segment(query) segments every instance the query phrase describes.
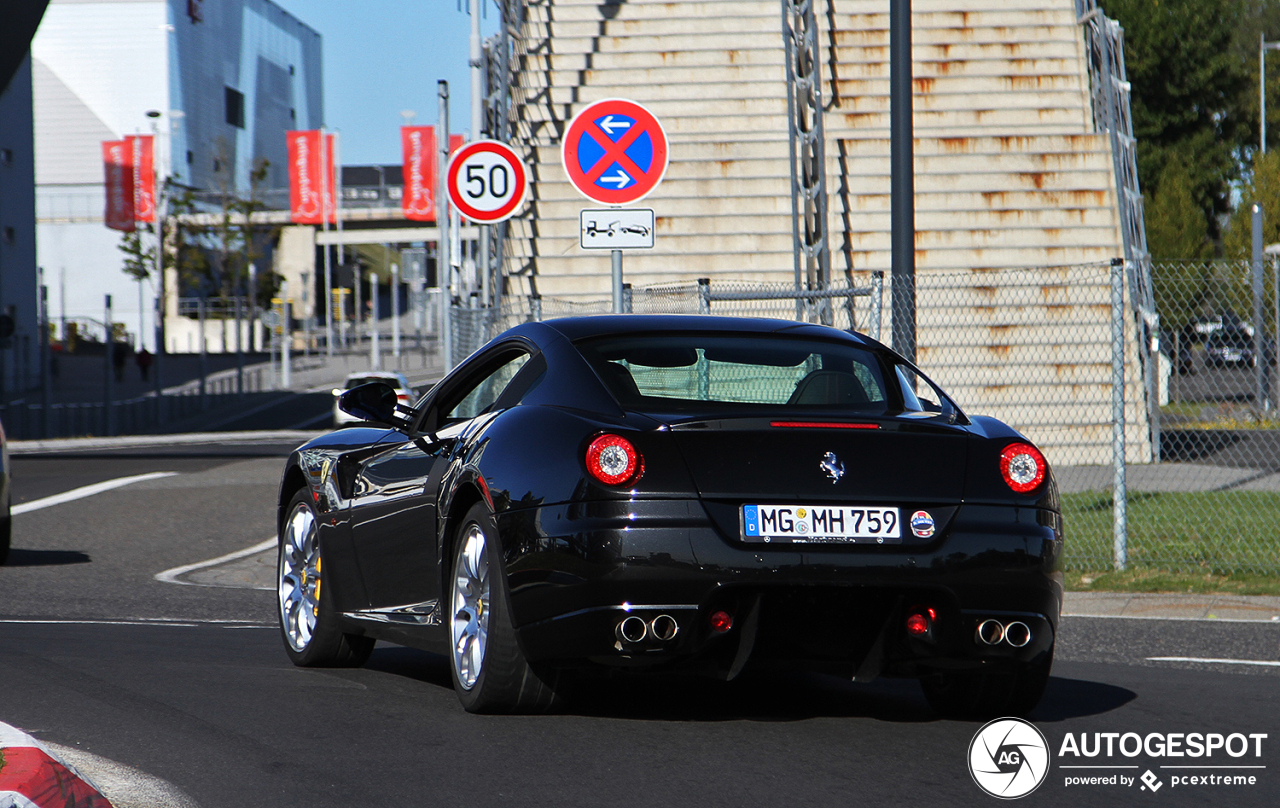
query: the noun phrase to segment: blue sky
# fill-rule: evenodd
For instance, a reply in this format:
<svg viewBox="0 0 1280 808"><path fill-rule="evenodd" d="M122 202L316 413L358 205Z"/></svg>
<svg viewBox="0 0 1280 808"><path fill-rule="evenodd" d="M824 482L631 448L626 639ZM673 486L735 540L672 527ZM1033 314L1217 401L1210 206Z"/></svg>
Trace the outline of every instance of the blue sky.
<svg viewBox="0 0 1280 808"><path fill-rule="evenodd" d="M327 126L341 131L341 158L344 165L397 164L401 161L399 128L403 123L400 110L416 110L415 125L436 124L438 79L449 81L451 130L456 133L470 128L468 55L470 23L467 0L449 0L278 0L273 1L319 32L323 38L325 118ZM481 18L483 37L496 32L500 12L490 1Z"/></svg>

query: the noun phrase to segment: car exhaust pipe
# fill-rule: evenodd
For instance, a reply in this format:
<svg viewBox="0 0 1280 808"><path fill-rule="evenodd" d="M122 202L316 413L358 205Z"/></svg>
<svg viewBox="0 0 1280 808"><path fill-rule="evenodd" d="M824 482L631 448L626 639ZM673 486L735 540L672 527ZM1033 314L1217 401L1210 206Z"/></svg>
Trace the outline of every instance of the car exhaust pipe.
<svg viewBox="0 0 1280 808"><path fill-rule="evenodd" d="M1026 646L1030 641L1032 637L1032 632L1028 625L1019 621L1014 621L1004 627L1004 639L1010 645L1016 648L1020 648Z"/></svg>
<svg viewBox="0 0 1280 808"><path fill-rule="evenodd" d="M633 615L622 620L617 626L615 632L618 639L623 642L632 644L642 642L648 634L648 625L642 618Z"/></svg>
<svg viewBox="0 0 1280 808"><path fill-rule="evenodd" d="M1006 627L996 620L992 619L988 619L978 625L975 636L976 641L989 646L994 646L999 644L1005 637Z"/></svg>
<svg viewBox="0 0 1280 808"><path fill-rule="evenodd" d="M679 627L677 621L669 615L663 614L654 618L649 624L649 630L652 637L657 640L663 642L668 642L674 639L679 631Z"/></svg>

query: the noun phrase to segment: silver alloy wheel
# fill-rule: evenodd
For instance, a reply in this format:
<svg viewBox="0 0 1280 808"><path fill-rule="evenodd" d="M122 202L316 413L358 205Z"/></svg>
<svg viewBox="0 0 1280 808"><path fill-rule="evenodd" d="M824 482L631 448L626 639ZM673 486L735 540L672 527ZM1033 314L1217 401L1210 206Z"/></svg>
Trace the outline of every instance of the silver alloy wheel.
<svg viewBox="0 0 1280 808"><path fill-rule="evenodd" d="M314 516L310 508L300 503L290 514L286 522L278 567L278 595L281 623L290 646L297 652L305 651L313 635L318 615L321 580L321 564Z"/></svg>
<svg viewBox="0 0 1280 808"><path fill-rule="evenodd" d="M453 647L452 657L457 680L465 690L471 690L481 673L487 642L489 616L490 582L485 534L478 524L471 522L462 538L462 546L455 563L452 608L451 636Z"/></svg>

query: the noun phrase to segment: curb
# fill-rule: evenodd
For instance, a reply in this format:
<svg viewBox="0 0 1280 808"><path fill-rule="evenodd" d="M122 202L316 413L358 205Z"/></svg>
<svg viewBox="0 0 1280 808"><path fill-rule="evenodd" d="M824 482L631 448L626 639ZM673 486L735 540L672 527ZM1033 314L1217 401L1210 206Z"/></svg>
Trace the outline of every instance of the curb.
<svg viewBox="0 0 1280 808"><path fill-rule="evenodd" d="M0 770L0 808L111 808L111 804L94 785L31 736L7 724L0 723L0 753L4 757Z"/></svg>
<svg viewBox="0 0 1280 808"><path fill-rule="evenodd" d="M315 430L262 430L258 431L223 432L211 432L124 436L107 438L99 437L9 441L8 448L11 455L100 449L179 445L275 442L295 442L300 444L324 432Z"/></svg>
<svg viewBox="0 0 1280 808"><path fill-rule="evenodd" d="M1067 592L1064 597L1063 616L1142 619L1195 620L1234 622L1280 623L1280 597L1214 594L1098 592Z"/></svg>

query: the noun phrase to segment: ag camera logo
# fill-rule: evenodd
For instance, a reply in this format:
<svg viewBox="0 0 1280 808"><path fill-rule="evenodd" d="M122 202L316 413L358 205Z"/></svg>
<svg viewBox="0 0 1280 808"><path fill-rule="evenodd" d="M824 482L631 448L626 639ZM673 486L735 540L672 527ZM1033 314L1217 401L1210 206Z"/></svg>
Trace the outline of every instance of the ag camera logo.
<svg viewBox="0 0 1280 808"><path fill-rule="evenodd" d="M987 723L975 734L969 746L968 767L975 782L984 792L1001 799L1016 799L1032 793L1043 783L1049 771L1050 755L1047 740L1037 727L1024 720L1010 717L997 719Z"/></svg>

